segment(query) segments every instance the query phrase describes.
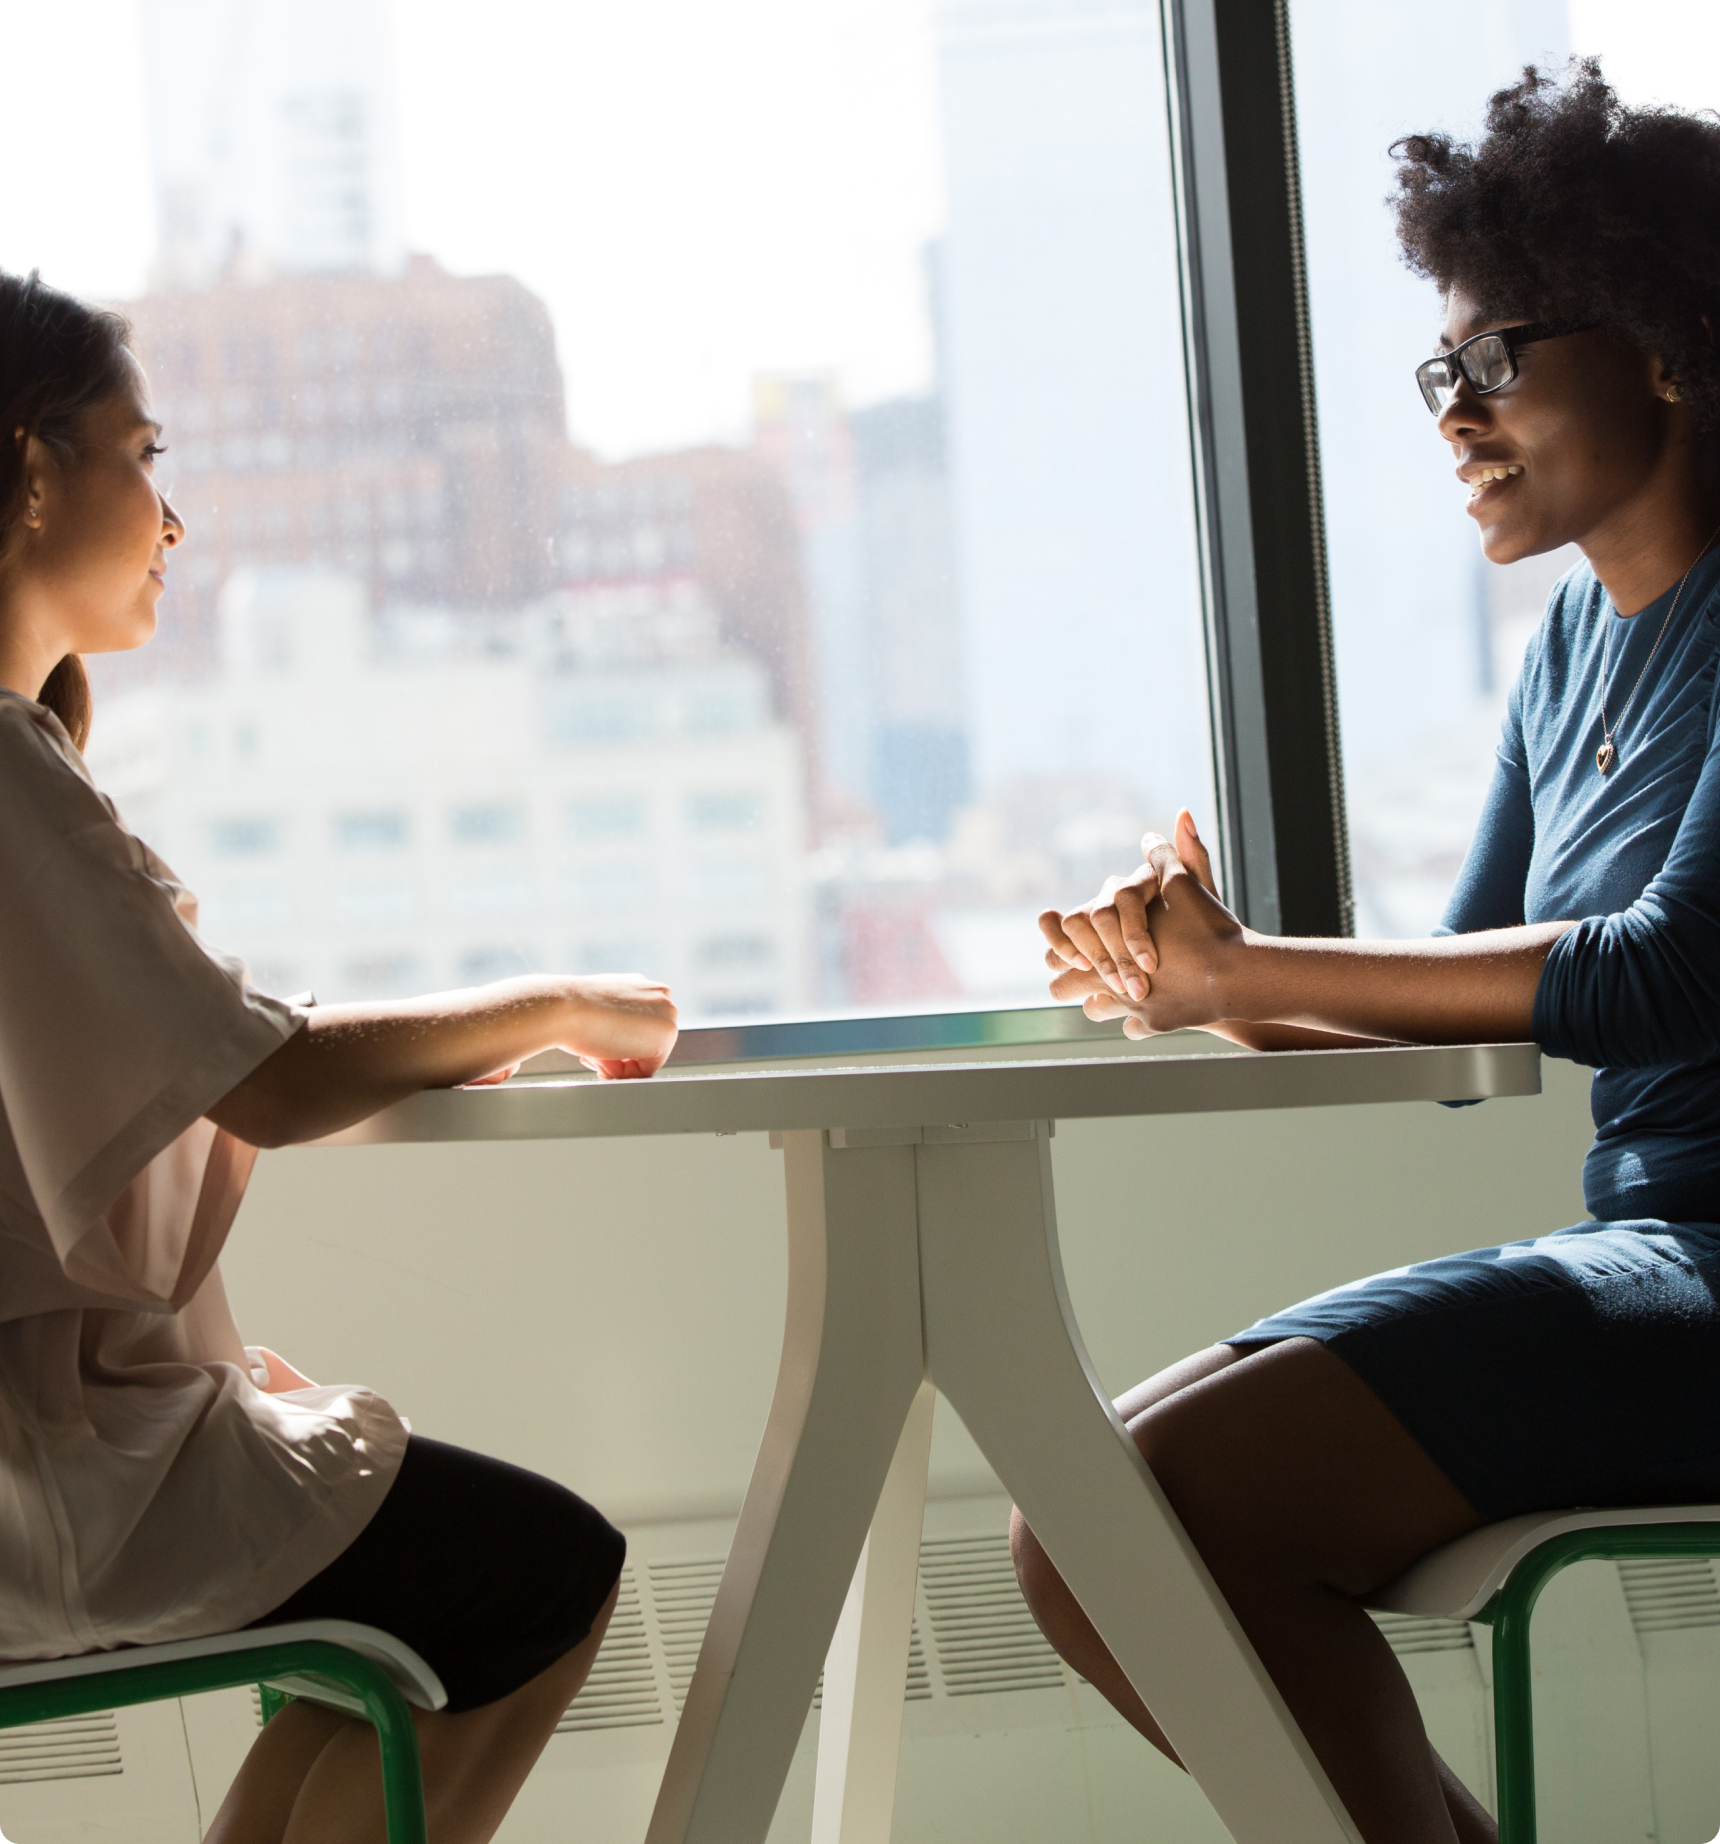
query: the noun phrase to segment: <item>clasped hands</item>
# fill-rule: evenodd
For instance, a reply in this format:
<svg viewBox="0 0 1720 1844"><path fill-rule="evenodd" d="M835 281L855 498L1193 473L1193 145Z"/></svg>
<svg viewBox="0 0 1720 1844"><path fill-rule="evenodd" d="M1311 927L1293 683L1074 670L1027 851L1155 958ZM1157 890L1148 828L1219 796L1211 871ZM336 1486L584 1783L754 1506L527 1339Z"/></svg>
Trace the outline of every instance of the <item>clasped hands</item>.
<svg viewBox="0 0 1720 1844"><path fill-rule="evenodd" d="M1150 832L1142 841L1143 864L1126 876L1108 878L1093 901L1065 913L1048 908L1038 920L1046 941L1051 995L1058 1000L1081 1000L1085 1014L1098 1022L1122 1017L1126 1036L1138 1038L1165 1031L1216 1024L1225 1018L1225 973L1246 940L1243 926L1218 898L1210 857L1186 808L1176 818L1174 842Z"/></svg>

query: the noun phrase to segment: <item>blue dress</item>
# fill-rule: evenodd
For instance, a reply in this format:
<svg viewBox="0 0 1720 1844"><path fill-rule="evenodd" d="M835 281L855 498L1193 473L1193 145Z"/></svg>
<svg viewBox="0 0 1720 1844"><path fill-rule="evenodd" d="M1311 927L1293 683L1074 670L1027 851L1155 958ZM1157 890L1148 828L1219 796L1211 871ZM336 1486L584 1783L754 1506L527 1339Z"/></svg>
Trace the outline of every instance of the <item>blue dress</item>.
<svg viewBox="0 0 1720 1844"><path fill-rule="evenodd" d="M1580 918L1551 950L1537 990L1532 1034L1548 1053L1592 1066L1595 1138L1584 1166L1585 1199L1596 1220L1552 1235L1425 1262L1343 1286L1263 1320L1226 1342L1247 1346L1302 1335L1322 1341L1364 1378L1485 1519L1573 1506L1720 1502L1720 705L1720 550L1698 562L1675 605L1673 590L1628 620L1619 617L1586 563L1558 584L1509 702L1492 786L1441 933ZM1603 639L1611 630L1608 704L1619 756L1608 777L1596 771Z"/></svg>

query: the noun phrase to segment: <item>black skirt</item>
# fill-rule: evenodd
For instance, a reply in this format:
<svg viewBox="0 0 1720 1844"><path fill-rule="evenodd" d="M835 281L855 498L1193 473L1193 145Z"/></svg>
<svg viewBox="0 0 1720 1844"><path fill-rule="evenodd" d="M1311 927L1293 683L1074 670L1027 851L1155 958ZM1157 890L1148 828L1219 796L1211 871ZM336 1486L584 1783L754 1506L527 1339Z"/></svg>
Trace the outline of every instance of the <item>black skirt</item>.
<svg viewBox="0 0 1720 1844"><path fill-rule="evenodd" d="M1489 1521L1542 1510L1720 1503L1720 1225L1641 1220L1584 1224L1540 1238L1427 1261L1345 1285L1262 1320L1225 1342L1246 1347L1303 1335L1324 1343L1367 1383L1472 1505Z"/></svg>
<svg viewBox="0 0 1720 1844"><path fill-rule="evenodd" d="M493 1703L525 1685L584 1640L621 1573L626 1541L595 1509L568 1489L521 1468L413 1434L394 1483L373 1518L337 1559L253 1626L332 1617L386 1630L419 1653L441 1678L456 1713Z"/></svg>

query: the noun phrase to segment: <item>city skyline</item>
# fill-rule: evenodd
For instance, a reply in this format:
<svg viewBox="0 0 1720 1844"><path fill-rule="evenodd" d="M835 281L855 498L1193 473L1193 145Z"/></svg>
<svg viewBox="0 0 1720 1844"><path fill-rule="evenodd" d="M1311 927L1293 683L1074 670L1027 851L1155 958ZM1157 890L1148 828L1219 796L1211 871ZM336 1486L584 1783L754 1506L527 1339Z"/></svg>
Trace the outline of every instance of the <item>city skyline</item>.
<svg viewBox="0 0 1720 1844"><path fill-rule="evenodd" d="M725 31L693 0L657 0L628 9L538 8L528 0L498 0L485 14L498 75L487 75L452 0L415 0L399 50L407 242L459 273L514 272L547 302L566 353L576 435L606 457L744 436L757 371L833 368L852 406L927 388L934 365L922 300L921 253L946 223L934 86L931 0L821 0L785 39L781 0L749 0L724 12ZM53 146L55 156L0 200L0 262L93 296L120 300L142 292L157 246L144 85L140 0L0 0L0 30L19 66L77 67L77 94L22 88L7 105L20 145ZM1573 0L1572 47L1601 52L1628 98L1701 105L1720 92L1720 14L1700 0ZM575 101L581 140L566 159L605 181L568 193L528 117L566 120ZM717 232L743 236L713 298L708 268L690 275L684 252L695 246L711 257ZM458 164L472 144L508 149L509 188L492 185L490 167ZM676 158L676 120L702 138L692 166ZM784 147L797 150L765 191L750 181ZM531 228L547 209L566 234L558 249ZM578 96L554 94L559 71L580 72ZM592 273L634 279L617 291L590 290ZM1486 86L1457 76L1472 113ZM1320 0L1338 23L1351 16L1343 0ZM807 63L806 82L785 81L796 59ZM442 128L452 118L467 126L452 142ZM1311 30L1299 5L1299 40Z"/></svg>
<svg viewBox="0 0 1720 1844"><path fill-rule="evenodd" d="M926 944L951 902L1020 903L1076 863L1058 840L1109 838L1206 799L1208 752L1157 37L1153 0L889 0L877 21L853 0L811 0L799 13L744 0L737 37L770 49L776 80L750 76L757 117L716 126L687 61L715 49L680 0L647 0L666 37L650 67L629 24L508 0L453 91L445 0L401 12L397 71L386 0L363 0L335 53L305 55L318 19L279 0L71 0L70 10L131 20L135 86L153 99L152 180L135 218L159 233L133 305L198 539L181 563L171 629L206 654L215 598L232 570L293 562L358 570L373 619L410 604L516 626L543 596L580 583L655 594L681 570L716 611L723 637L765 666L774 710L798 736L813 838L834 850L831 889L896 892L863 931L918 979L951 956ZM1424 927L1489 751L1485 729L1525 623L1483 564L1405 374L1433 311L1428 290L1398 266L1384 203L1389 135L1406 124L1472 130L1485 92L1521 65L1621 29L1603 1L1515 0L1485 9L1464 68L1429 65L1410 9L1300 0L1293 13L1341 704L1360 877L1381 877L1363 920ZM553 150L523 141L570 119L540 105L554 45L602 48L609 77L668 137L647 158L634 137L594 151L583 117ZM860 210L854 147L834 152L835 126L881 125L894 107L896 165L873 163ZM684 367L746 302L744 347L726 346L723 412ZM662 188L668 160L704 205L750 160L754 179L697 228ZM578 437L625 399L637 417L626 457ZM501 81L518 77L513 139L473 137ZM639 295L660 244L674 244L685 287ZM422 125L439 94L461 127L428 159ZM687 440L649 438L667 392ZM814 297L851 284L858 263L868 280L839 313ZM1639 32L1623 63L1638 84L1655 81ZM501 54L529 40L546 54L527 72ZM1437 815L1418 791L1432 778L1452 786ZM0 200L0 261L20 215ZM441 230L415 236L414 193ZM880 260L883 215L900 257Z"/></svg>
<svg viewBox="0 0 1720 1844"><path fill-rule="evenodd" d="M514 275L460 276L369 233L389 220L392 148L364 127L390 119L394 70L379 7L368 8L369 35L326 72L260 56L295 16L285 0L147 0L157 30L148 86L157 127L184 111L194 123L153 142L163 246L129 315L177 449L173 494L192 527L165 636L143 659L99 662L96 771L199 891L209 933L241 950L265 985L342 996L479 980L550 965L651 967L675 981L689 1016L758 1016L833 1004L959 997L977 926L988 985L1028 997L1039 976L1030 921L991 865L940 844L957 823L1045 882L1017 824L973 824L942 405L934 395L898 396L852 416L828 373L760 373L748 440L602 460L570 439L557 339L544 303ZM304 120L342 127L331 157L304 162ZM240 91L250 141L234 142Z"/></svg>

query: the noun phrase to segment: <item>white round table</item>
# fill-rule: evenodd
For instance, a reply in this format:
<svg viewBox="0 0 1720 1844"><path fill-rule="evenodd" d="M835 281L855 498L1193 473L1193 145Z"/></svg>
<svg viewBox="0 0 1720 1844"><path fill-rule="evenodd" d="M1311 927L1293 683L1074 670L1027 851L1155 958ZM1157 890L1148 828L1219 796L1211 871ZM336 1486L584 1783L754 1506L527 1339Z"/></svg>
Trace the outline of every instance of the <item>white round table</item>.
<svg viewBox="0 0 1720 1844"><path fill-rule="evenodd" d="M343 1144L768 1132L785 1153L789 1260L786 1336L775 1394L646 1844L764 1844L819 1675L825 1673L812 1844L888 1844L935 1390L947 1397L1238 1844L1360 1844L1359 1835L1095 1378L1069 1307L1057 1241L1049 1143L1056 1119L1468 1099L1538 1094L1539 1050L1516 1044L1250 1054L1231 1053L661 1075L648 1083L530 1077L493 1088L425 1092L333 1138Z"/></svg>

